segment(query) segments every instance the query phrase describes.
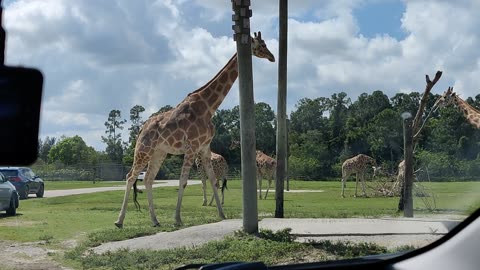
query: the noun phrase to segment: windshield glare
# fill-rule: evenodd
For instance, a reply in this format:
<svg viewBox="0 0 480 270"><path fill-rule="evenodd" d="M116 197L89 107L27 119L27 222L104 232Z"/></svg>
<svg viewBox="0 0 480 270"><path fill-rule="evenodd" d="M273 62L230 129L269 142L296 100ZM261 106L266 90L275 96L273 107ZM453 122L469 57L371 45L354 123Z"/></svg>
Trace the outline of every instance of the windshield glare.
<svg viewBox="0 0 480 270"><path fill-rule="evenodd" d="M33 1L11 0L3 2L3 26L7 32L5 56L6 65L35 67L42 71L44 82L37 161L24 170L30 182L15 184L19 198L1 194L0 223L0 245L11 251L4 265L29 269L39 262L47 268L66 267L77 269L173 269L182 265L240 261L279 265L336 260L416 250L441 238L480 207L480 75L480 51L478 3L474 1L289 1L287 10L276 1L75 1L53 0ZM0 170L7 178L18 175L16 170ZM237 2L252 4L235 12Z"/></svg>

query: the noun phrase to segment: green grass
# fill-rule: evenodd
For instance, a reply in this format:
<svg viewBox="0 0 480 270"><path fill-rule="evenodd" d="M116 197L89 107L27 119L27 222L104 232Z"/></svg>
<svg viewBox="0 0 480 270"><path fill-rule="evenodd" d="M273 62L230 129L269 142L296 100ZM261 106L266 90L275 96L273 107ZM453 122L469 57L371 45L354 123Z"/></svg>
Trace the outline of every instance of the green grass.
<svg viewBox="0 0 480 270"><path fill-rule="evenodd" d="M32 198L20 201L17 217L8 217L4 214L0 214L0 239L19 241L35 241L43 237L53 237L52 241L60 241L99 231L117 234L113 225L118 215L123 197L123 191L110 191L106 192L51 198ZM397 216L398 197L387 197L353 198L354 183L348 183L344 199L340 198L340 183L332 182L313 182L291 181L290 190L305 190L316 189L324 192L285 193L285 218L323 218L366 217ZM428 186L435 194L438 213L469 214L480 206L480 182L445 182L443 183L429 183ZM201 185L189 185L185 191L182 209L182 218L185 226L190 226L219 221L216 207L201 207L202 197ZM175 187L154 188L154 195L157 216L163 227L153 230L173 229L177 192ZM143 210L139 213L130 201L125 222L125 228L137 228L141 231L151 226L145 194L139 194L139 200ZM230 181L225 200L224 211L228 218L241 218L242 212L241 181ZM275 210L274 192L271 192L267 200L258 200L259 217L272 217ZM415 213L429 213L419 198L415 198Z"/></svg>
<svg viewBox="0 0 480 270"><path fill-rule="evenodd" d="M278 232L273 232L269 230L261 230L258 236L249 235L239 232L220 241L213 241L196 248L179 248L158 251L146 250L129 251L125 249L115 252L109 252L101 254L88 253L85 257L82 250L77 249L67 253L66 258L77 261L81 269L171 269L186 264L197 264L216 263L236 261L261 261L268 265L333 260L393 252L381 246L371 243L334 242L324 241L304 243L294 242L294 238L289 234L290 230L286 229Z"/></svg>
<svg viewBox="0 0 480 270"><path fill-rule="evenodd" d="M162 227L152 228L145 193L138 195L142 210L138 213L130 199L123 230L116 229L113 224L117 218L123 198L123 191L115 191L51 198L32 198L21 201L17 216L9 217L0 213L0 239L23 242L42 241L54 248L62 247L64 240L77 239L81 245L71 252L84 252L88 248L110 241L127 239L163 231L178 230L174 225L174 215L177 198L176 187L163 187L154 189L156 212ZM346 198L340 198L341 186L340 182L322 181L313 182L291 181L290 190L320 190L324 192L285 193L285 202L284 206L286 218L331 218L397 216L398 197L385 197L353 198L354 182L347 182ZM415 198L415 215L436 214L454 214L467 215L480 207L480 182L443 182L441 183L425 183L425 187L433 192L438 210L432 213L424 206L421 199ZM189 185L185 191L182 209L182 217L185 227L220 221L215 207L203 207L201 185ZM224 211L228 219L242 217L242 200L241 181L231 180L225 194ZM271 192L267 200L258 200L259 217L272 217L275 210L274 192ZM47 189L53 188L64 189L68 186L79 188L86 184L93 185L90 181L77 183L70 182L46 182ZM231 241L234 246L227 249L229 250L245 245L255 240L244 239L240 242ZM218 253L224 242L220 242L205 248ZM111 258L102 258L101 260L113 261L124 252L110 254ZM161 256L175 257L179 250ZM306 250L304 254L316 254L317 250ZM252 254L241 258L254 259L256 255ZM152 258L159 254L152 251L144 254L152 254ZM275 249L275 246L264 246L265 249ZM85 262L77 260L73 264L83 264ZM136 256L143 258L141 253L132 253ZM236 259L227 255L226 260ZM292 243L293 248L301 248ZM211 257L212 262L218 257ZM139 258L131 258L133 262ZM194 258L188 261L198 261ZM327 258L332 255L327 253ZM259 243L253 245L265 245Z"/></svg>

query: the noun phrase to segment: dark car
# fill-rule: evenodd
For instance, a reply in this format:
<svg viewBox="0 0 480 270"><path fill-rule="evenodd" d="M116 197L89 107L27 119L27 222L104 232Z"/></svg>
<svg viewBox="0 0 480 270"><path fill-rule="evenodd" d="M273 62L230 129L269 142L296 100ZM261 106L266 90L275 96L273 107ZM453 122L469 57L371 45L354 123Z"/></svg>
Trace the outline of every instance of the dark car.
<svg viewBox="0 0 480 270"><path fill-rule="evenodd" d="M30 168L24 167L0 167L0 172L15 186L18 193L20 199L27 199L29 194L36 194L36 196L40 198L44 196L44 183L42 179L34 174L34 173Z"/></svg>
<svg viewBox="0 0 480 270"><path fill-rule="evenodd" d="M14 216L19 205L19 197L16 189L1 172L0 174L0 211L6 211L7 215Z"/></svg>

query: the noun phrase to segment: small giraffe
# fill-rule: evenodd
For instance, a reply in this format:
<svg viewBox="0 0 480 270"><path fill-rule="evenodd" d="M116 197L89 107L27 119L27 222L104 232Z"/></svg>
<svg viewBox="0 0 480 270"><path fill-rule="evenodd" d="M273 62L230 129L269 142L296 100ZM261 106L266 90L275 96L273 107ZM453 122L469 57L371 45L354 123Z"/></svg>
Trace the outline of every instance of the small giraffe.
<svg viewBox="0 0 480 270"><path fill-rule="evenodd" d="M480 129L480 110L472 106L462 99L453 91L453 87L449 87L439 99L438 98L433 107L433 111L438 107L444 107L453 104L457 106L463 113L468 122L474 126L475 128Z"/></svg>
<svg viewBox="0 0 480 270"><path fill-rule="evenodd" d="M364 154L360 154L347 160L346 159L342 165L342 189L341 196L344 197L344 190L346 185L346 181L350 175L354 173L356 174L355 197L357 196L357 190L359 177L362 185L363 196L367 197L366 196L365 185L365 172L369 164L376 167L376 163L373 158Z"/></svg>
<svg viewBox="0 0 480 270"><path fill-rule="evenodd" d="M259 185L259 199L262 199L261 190L262 192L262 179L267 179L268 181L268 186L265 195L264 199L266 199L273 180L275 180L276 176L276 160L273 158L265 154L261 151L257 149L256 154L257 174L257 178Z"/></svg>
<svg viewBox="0 0 480 270"><path fill-rule="evenodd" d="M221 193L222 197L221 202L222 206L224 203L224 190L227 189L227 179L226 177L228 173L228 165L224 157L216 153L211 152L211 162L215 176L217 180L222 179ZM203 195L203 206L207 206L206 186L207 174L206 170L203 165L201 161L201 157L196 157L195 162L197 169L200 174L202 183ZM212 205L214 197L212 193L212 197L208 205Z"/></svg>
<svg viewBox="0 0 480 270"><path fill-rule="evenodd" d="M160 226L154 210L152 187L154 177L160 168L167 154L184 155L184 158L179 181L178 197L175 214L176 225L181 225L181 208L184 190L186 186L190 170L195 158L200 155L210 180L220 218L226 219L216 189L217 184L210 159L211 155L210 146L215 131L212 117L230 90L238 76L237 54L235 53L224 67L206 84L193 92L189 93L186 98L171 110L151 117L145 122L137 138L133 165L128 175L123 202L118 218L115 224L118 228L122 228L125 217L130 192L140 172L148 165L144 181L149 207L150 216L154 226ZM269 51L259 31L251 41L252 54L257 57L267 59L271 62L275 61L273 54ZM136 189L134 189L134 202L136 199Z"/></svg>

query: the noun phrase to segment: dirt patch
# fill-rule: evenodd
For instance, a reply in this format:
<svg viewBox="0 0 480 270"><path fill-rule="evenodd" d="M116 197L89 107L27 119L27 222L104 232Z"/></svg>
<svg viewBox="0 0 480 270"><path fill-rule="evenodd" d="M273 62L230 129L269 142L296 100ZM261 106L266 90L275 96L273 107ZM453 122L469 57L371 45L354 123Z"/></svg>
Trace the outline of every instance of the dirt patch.
<svg viewBox="0 0 480 270"><path fill-rule="evenodd" d="M65 270L69 269L62 266L50 258L58 251L49 249L41 242L18 243L9 241L0 241L0 254L8 254L8 256L2 256L2 269L17 269L22 270L26 269L41 270L45 269L60 270Z"/></svg>

